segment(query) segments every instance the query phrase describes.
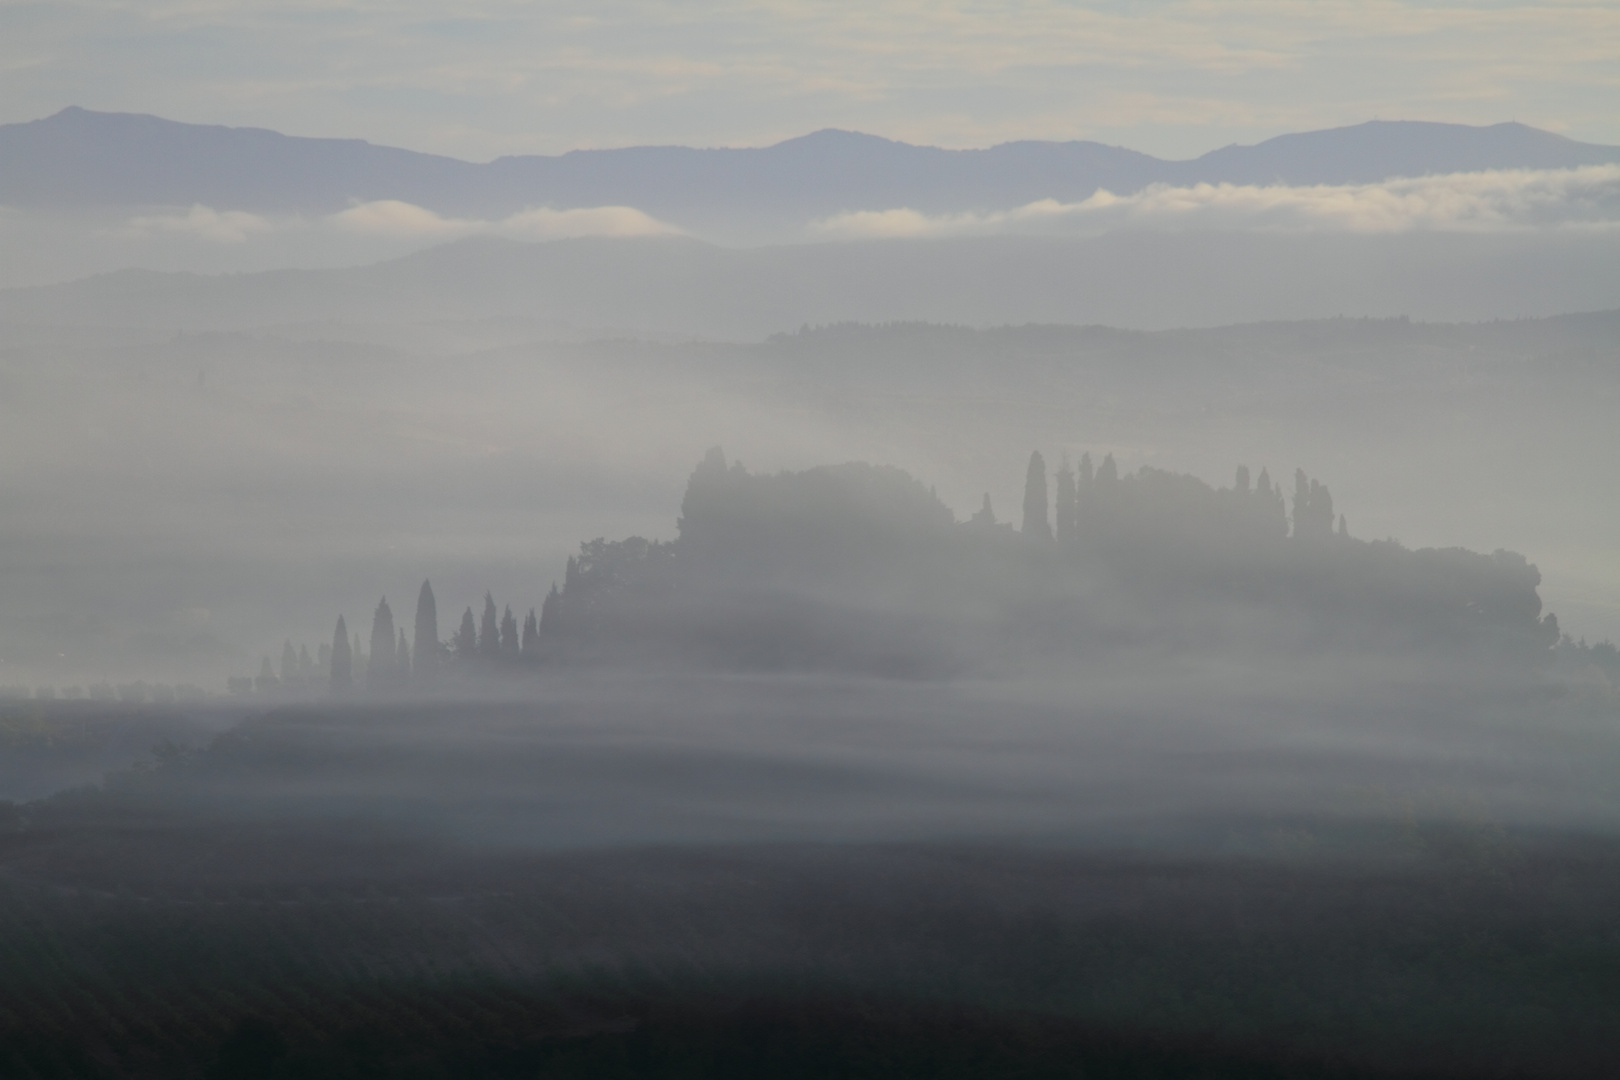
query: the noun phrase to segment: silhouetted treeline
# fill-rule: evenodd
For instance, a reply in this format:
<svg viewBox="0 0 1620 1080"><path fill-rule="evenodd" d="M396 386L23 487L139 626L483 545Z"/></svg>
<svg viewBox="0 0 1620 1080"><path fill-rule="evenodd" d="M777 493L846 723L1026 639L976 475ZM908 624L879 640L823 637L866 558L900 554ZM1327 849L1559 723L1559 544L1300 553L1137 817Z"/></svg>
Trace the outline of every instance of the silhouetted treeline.
<svg viewBox="0 0 1620 1080"><path fill-rule="evenodd" d="M1149 467L1122 474L1112 456L1061 463L1053 475L1039 452L1028 461L1021 529L998 523L988 494L979 512L961 524L929 488L897 469L852 464L770 475L753 475L713 450L689 480L675 542L592 540L570 561L563 589L547 600L542 655L568 657L658 653L762 665L829 665L897 673L958 669L988 659L1077 661L1126 648L1299 650L1321 648L1540 663L1560 639L1555 618L1541 612L1538 571L1521 556L1504 550L1484 555L1459 548L1410 550L1395 542L1354 540L1326 485L1296 470L1291 495L1263 468L1256 477L1240 467L1228 488Z"/></svg>
<svg viewBox="0 0 1620 1080"><path fill-rule="evenodd" d="M1141 652L1348 650L1360 654L1534 666L1559 656L1564 667L1589 666L1620 682L1613 646L1562 642L1555 617L1542 612L1538 570L1515 552L1407 548L1392 540L1356 540L1326 485L1296 469L1288 489L1266 469L1239 467L1228 487L1149 467L1122 473L1112 455L1050 465L1038 451L1028 460L1020 527L998 521L990 496L962 523L933 491L899 469L856 463L766 475L750 473L715 449L689 479L674 541L598 539L584 543L537 609L498 603L492 593L465 609L448 639L440 641L436 599L427 581L417 595L414 647L384 598L373 613L369 651L342 618L317 662L285 645L279 681L267 658L259 687L323 685L333 693L391 694L459 685L500 672L529 672L547 664L657 660L751 667L828 667L897 675L930 675L1012 663L1075 663L1134 650Z"/></svg>

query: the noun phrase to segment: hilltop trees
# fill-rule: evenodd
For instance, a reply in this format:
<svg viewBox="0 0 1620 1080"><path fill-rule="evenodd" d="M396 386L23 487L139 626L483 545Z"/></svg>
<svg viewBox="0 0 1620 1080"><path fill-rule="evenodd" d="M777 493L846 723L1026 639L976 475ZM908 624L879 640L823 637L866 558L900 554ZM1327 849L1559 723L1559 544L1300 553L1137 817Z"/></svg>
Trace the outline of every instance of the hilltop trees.
<svg viewBox="0 0 1620 1080"><path fill-rule="evenodd" d="M857 665L873 671L934 670L925 652L943 649L1088 651L1130 643L1259 642L1283 650L1334 642L1389 651L1484 647L1521 658L1544 654L1557 634L1541 616L1536 569L1516 555L1410 549L1352 539L1326 485L1296 469L1291 507L1267 470L1238 466L1228 488L1149 466L1124 473L1111 453L1094 469L1089 452L1056 470L1055 524L1043 454L1032 452L1026 469L1022 529L996 523L987 494L980 512L961 524L932 490L898 469L855 463L778 474L752 474L714 450L691 475L674 541L592 539L568 559L563 581L521 619L486 590L480 618L467 606L448 650L437 641L436 602L427 581L419 591L415 653L383 600L375 611L367 686L376 691L414 686L608 655L746 658L753 664ZM344 692L361 657L357 635L350 649L341 619L329 654L333 692ZM283 649L283 674L299 665L288 643Z"/></svg>
<svg viewBox="0 0 1620 1080"><path fill-rule="evenodd" d="M527 615L522 628L522 636L520 646L521 655L527 659L537 659L539 652L539 639L538 624L535 609L531 608Z"/></svg>
<svg viewBox="0 0 1620 1080"><path fill-rule="evenodd" d="M1314 480L1308 480L1302 469L1296 469L1293 503L1293 535L1295 539L1310 542L1321 542L1333 537L1335 518L1331 494L1325 486Z"/></svg>
<svg viewBox="0 0 1620 1080"><path fill-rule="evenodd" d="M537 632L537 650L554 641L559 631L561 599L557 585L553 583L542 604Z"/></svg>
<svg viewBox="0 0 1620 1080"><path fill-rule="evenodd" d="M500 624L500 654L502 658L510 659L519 655L520 645L517 623L510 606L506 605Z"/></svg>
<svg viewBox="0 0 1620 1080"><path fill-rule="evenodd" d="M433 685L436 676L440 650L436 605L436 601L429 582L424 580L419 595L415 618L415 649L412 666L412 678L415 685L425 687Z"/></svg>
<svg viewBox="0 0 1620 1080"><path fill-rule="evenodd" d="M1056 476L1056 516L1055 531L1057 541L1063 545L1070 545L1076 541L1078 526L1077 482L1075 472L1070 468L1066 454Z"/></svg>
<svg viewBox="0 0 1620 1080"><path fill-rule="evenodd" d="M397 656L393 617L387 601L383 598L374 614L369 661L367 669L367 688L372 694L394 691L399 686L397 663Z"/></svg>
<svg viewBox="0 0 1620 1080"><path fill-rule="evenodd" d="M480 657L493 661L500 656L500 635L496 605L491 594L487 592L484 601L484 608L477 639L477 652Z"/></svg>
<svg viewBox="0 0 1620 1080"><path fill-rule="evenodd" d="M352 653L344 617L340 615L337 621L331 651L331 690L334 695L345 695L352 690Z"/></svg>
<svg viewBox="0 0 1620 1080"><path fill-rule="evenodd" d="M1036 539L1051 540L1053 535L1049 517L1049 503L1045 472L1045 461L1038 450L1031 455L1026 475L1026 482L1023 506L1022 534Z"/></svg>

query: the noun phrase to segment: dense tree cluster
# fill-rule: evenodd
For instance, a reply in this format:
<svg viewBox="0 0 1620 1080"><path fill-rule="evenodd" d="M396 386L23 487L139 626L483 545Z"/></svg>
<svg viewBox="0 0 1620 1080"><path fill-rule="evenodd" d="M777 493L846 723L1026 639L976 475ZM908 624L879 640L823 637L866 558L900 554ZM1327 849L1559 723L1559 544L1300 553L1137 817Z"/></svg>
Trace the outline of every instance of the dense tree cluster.
<svg viewBox="0 0 1620 1080"><path fill-rule="evenodd" d="M1612 646L1561 641L1555 618L1542 614L1537 569L1516 553L1406 548L1395 542L1354 540L1326 485L1296 469L1291 499L1266 469L1239 467L1227 488L1151 467L1123 473L1112 455L1049 467L1040 451L1028 459L1020 528L998 522L987 493L978 512L960 523L933 491L898 469L856 463L772 475L751 473L715 449L691 475L673 542L588 540L567 563L563 580L523 617L487 593L441 642L434 591L425 581L417 598L414 647L384 598L374 611L369 651L342 618L318 659L285 644L279 676L267 659L255 690L328 688L333 694L397 694L555 663L649 656L723 663L851 666L880 671L925 670L947 653L1086 655L1135 646L1333 648L1413 653L1440 650L1539 663L1556 651L1562 664L1620 673Z"/></svg>
<svg viewBox="0 0 1620 1080"><path fill-rule="evenodd" d="M546 600L550 630L542 634L548 651L586 655L655 639L679 649L707 640L715 653L862 665L861 649L893 657L910 634L917 654L938 647L1069 654L1158 642L1179 647L1266 642L1281 648L1352 648L1390 653L1437 650L1536 660L1559 640L1556 620L1542 614L1537 569L1516 553L1404 548L1396 542L1354 540L1326 485L1296 470L1291 501L1265 468L1255 478L1241 466L1227 488L1147 466L1124 474L1111 454L1050 470L1039 451L1028 459L1020 528L997 522L988 493L977 513L961 524L929 489L898 470L851 464L769 476L752 474L713 451L691 476L675 542L593 540L571 561L563 589Z"/></svg>

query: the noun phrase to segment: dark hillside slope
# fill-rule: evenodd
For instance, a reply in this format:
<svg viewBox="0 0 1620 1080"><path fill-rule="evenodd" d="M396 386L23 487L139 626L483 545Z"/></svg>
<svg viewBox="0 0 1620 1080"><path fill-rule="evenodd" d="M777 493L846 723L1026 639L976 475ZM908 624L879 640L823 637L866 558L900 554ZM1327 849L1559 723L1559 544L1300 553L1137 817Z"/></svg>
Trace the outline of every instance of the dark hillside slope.
<svg viewBox="0 0 1620 1080"><path fill-rule="evenodd" d="M62 284L0 291L0 323L150 327L178 331L237 329L307 321L419 321L515 315L630 333L664 333L724 340L756 339L809 324L914 321L990 326L1027 323L1099 324L1146 330L1347 316L1453 321L1547 316L1620 307L1620 247L1601 234L1502 234L1296 235L1216 232L1118 233L1086 238L975 238L857 242L730 249L682 238L582 239L529 244L489 239L464 240L373 266L215 276L128 271Z"/></svg>

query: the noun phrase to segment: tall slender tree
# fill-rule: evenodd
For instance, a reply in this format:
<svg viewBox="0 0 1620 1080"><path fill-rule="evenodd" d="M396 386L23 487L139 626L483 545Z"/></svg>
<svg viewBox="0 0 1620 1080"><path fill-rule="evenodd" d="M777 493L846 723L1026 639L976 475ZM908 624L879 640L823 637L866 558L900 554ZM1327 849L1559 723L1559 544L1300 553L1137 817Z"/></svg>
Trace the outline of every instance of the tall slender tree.
<svg viewBox="0 0 1620 1080"><path fill-rule="evenodd" d="M424 580L419 595L415 618L415 631L414 654L411 672L413 683L424 686L431 686L436 674L440 648L439 642L436 603L429 581Z"/></svg>
<svg viewBox="0 0 1620 1080"><path fill-rule="evenodd" d="M481 656L492 660L498 658L500 651L499 628L497 609L491 593L486 592L485 604L479 630L478 649Z"/></svg>
<svg viewBox="0 0 1620 1080"><path fill-rule="evenodd" d="M520 649L519 628L510 605L506 605L500 624L500 650L503 657L509 658L516 657L519 653Z"/></svg>
<svg viewBox="0 0 1620 1080"><path fill-rule="evenodd" d="M1023 507L1024 511L1022 533L1026 536L1047 540L1053 539L1049 513L1049 503L1044 460L1039 451L1034 451L1031 456L1026 476L1026 484Z"/></svg>
<svg viewBox="0 0 1620 1080"><path fill-rule="evenodd" d="M1080 459L1078 473L1075 480L1076 491L1075 510L1076 533L1077 537L1084 531L1095 526L1095 472L1089 452L1083 452Z"/></svg>
<svg viewBox="0 0 1620 1080"><path fill-rule="evenodd" d="M455 638L455 652L458 659L462 661L470 661L476 657L478 649L476 625L470 605L465 611Z"/></svg>
<svg viewBox="0 0 1620 1080"><path fill-rule="evenodd" d="M409 683L411 674L411 653L404 629L398 628L398 643L395 652L395 680L397 686L402 687Z"/></svg>
<svg viewBox="0 0 1620 1080"><path fill-rule="evenodd" d="M1302 468L1296 468L1292 511L1293 539L1300 540L1307 538L1311 531L1310 496L1309 482Z"/></svg>
<svg viewBox="0 0 1620 1080"><path fill-rule="evenodd" d="M539 649L539 637L538 624L535 609L531 608L524 621L520 649L521 655L528 660L537 657Z"/></svg>
<svg viewBox="0 0 1620 1080"><path fill-rule="evenodd" d="M1056 475L1056 538L1060 544L1070 545L1076 540L1078 523L1077 508L1077 492L1076 477L1065 456Z"/></svg>
<svg viewBox="0 0 1620 1080"><path fill-rule="evenodd" d="M394 689L396 652L393 617L385 596L374 613L367 670L367 690L372 693L381 693Z"/></svg>
<svg viewBox="0 0 1620 1080"><path fill-rule="evenodd" d="M555 641L562 634L561 617L562 598L554 581L541 606L538 630L539 641L543 643Z"/></svg>
<svg viewBox="0 0 1620 1080"><path fill-rule="evenodd" d="M337 622L331 648L331 665L330 688L334 695L346 695L352 688L352 652L344 617L340 615Z"/></svg>
<svg viewBox="0 0 1620 1080"><path fill-rule="evenodd" d="M1112 489L1117 486L1119 479L1118 467L1113 456L1110 452L1105 457L1096 474L1095 483L1099 488Z"/></svg>

